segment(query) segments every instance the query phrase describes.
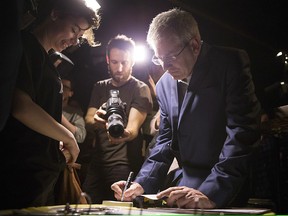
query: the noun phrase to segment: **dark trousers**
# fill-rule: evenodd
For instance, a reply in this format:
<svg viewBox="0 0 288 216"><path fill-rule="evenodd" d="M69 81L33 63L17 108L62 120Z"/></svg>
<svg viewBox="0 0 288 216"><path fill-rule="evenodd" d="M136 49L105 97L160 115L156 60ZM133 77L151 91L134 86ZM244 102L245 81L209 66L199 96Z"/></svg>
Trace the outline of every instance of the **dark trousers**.
<svg viewBox="0 0 288 216"><path fill-rule="evenodd" d="M94 203L101 204L103 200L116 200L114 196L114 192L111 189L111 185L117 181L122 180L126 180L129 174L130 170L129 166L127 165L117 165L110 167L104 167L99 164L91 164L88 168L87 173L85 180L83 184L83 192L86 192L91 198L92 203Z"/></svg>

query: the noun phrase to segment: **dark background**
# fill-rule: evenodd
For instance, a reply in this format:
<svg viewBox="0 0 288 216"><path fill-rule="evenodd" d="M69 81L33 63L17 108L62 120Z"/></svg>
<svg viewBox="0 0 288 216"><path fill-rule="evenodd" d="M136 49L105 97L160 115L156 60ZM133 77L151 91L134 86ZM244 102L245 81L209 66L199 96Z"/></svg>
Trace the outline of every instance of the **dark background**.
<svg viewBox="0 0 288 216"><path fill-rule="evenodd" d="M67 49L64 53L71 58L75 64L73 73L76 78L75 85L75 98L81 105L85 112L91 95L92 85L97 81L108 77L107 68L105 61L105 48L108 40L118 34L124 34L132 38L138 43L146 44L146 35L150 22L155 15L170 8L177 7L191 12L198 22L202 38L206 42L211 44L238 47L246 50L250 56L252 73L256 89L256 93L264 109L268 109L285 103L276 96L270 96L264 92L265 88L275 83L287 79L283 76L287 71L284 67L284 61L275 55L280 51L287 51L288 45L286 41L287 35L285 32L287 27L287 0L175 0L97 0L101 6L100 10L102 19L101 24L99 29L95 31L96 39L102 44L100 47L92 48L85 44L78 48ZM134 68L134 76L145 79L147 74L150 62L140 64L136 64Z"/></svg>

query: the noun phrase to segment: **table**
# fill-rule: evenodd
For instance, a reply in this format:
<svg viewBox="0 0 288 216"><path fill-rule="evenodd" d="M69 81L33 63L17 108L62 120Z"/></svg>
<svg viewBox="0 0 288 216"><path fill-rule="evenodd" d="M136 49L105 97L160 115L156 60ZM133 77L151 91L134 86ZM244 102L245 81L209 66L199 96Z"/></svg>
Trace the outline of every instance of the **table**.
<svg viewBox="0 0 288 216"><path fill-rule="evenodd" d="M190 209L168 208L147 208L143 209L134 207L118 206L108 206L96 204L88 205L68 205L51 206L37 207L32 207L24 209L18 210L10 210L0 211L0 215L39 215L37 216L46 215L84 215L162 215L160 216L168 215L204 215L208 214L219 215L232 215L230 214L239 215L247 214L262 215L276 215L268 209L252 208L238 208L216 209Z"/></svg>

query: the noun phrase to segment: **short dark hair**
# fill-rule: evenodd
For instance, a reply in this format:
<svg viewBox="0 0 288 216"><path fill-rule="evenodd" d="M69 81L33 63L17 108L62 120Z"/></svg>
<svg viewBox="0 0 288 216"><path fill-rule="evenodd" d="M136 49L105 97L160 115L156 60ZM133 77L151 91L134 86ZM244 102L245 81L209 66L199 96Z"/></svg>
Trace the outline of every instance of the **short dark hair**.
<svg viewBox="0 0 288 216"><path fill-rule="evenodd" d="M121 50L128 51L133 54L134 54L135 47L135 43L133 39L128 37L127 36L122 34L123 35L118 35L111 39L110 40L107 45L106 50L106 54L109 58L110 55L110 52L112 48L117 48Z"/></svg>

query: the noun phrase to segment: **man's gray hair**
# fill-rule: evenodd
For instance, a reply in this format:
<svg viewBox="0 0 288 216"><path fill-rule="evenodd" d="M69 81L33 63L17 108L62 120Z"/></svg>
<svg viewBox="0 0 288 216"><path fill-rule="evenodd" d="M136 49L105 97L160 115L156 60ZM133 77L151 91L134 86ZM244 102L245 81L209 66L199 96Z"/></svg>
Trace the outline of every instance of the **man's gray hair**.
<svg viewBox="0 0 288 216"><path fill-rule="evenodd" d="M200 41L201 38L197 23L193 16L189 12L176 8L174 8L167 11L161 13L154 17L149 27L147 37L147 41L149 45L153 48L156 42L161 40L166 37L170 35L174 35L178 37L181 42L186 43L192 38L197 37Z"/></svg>

